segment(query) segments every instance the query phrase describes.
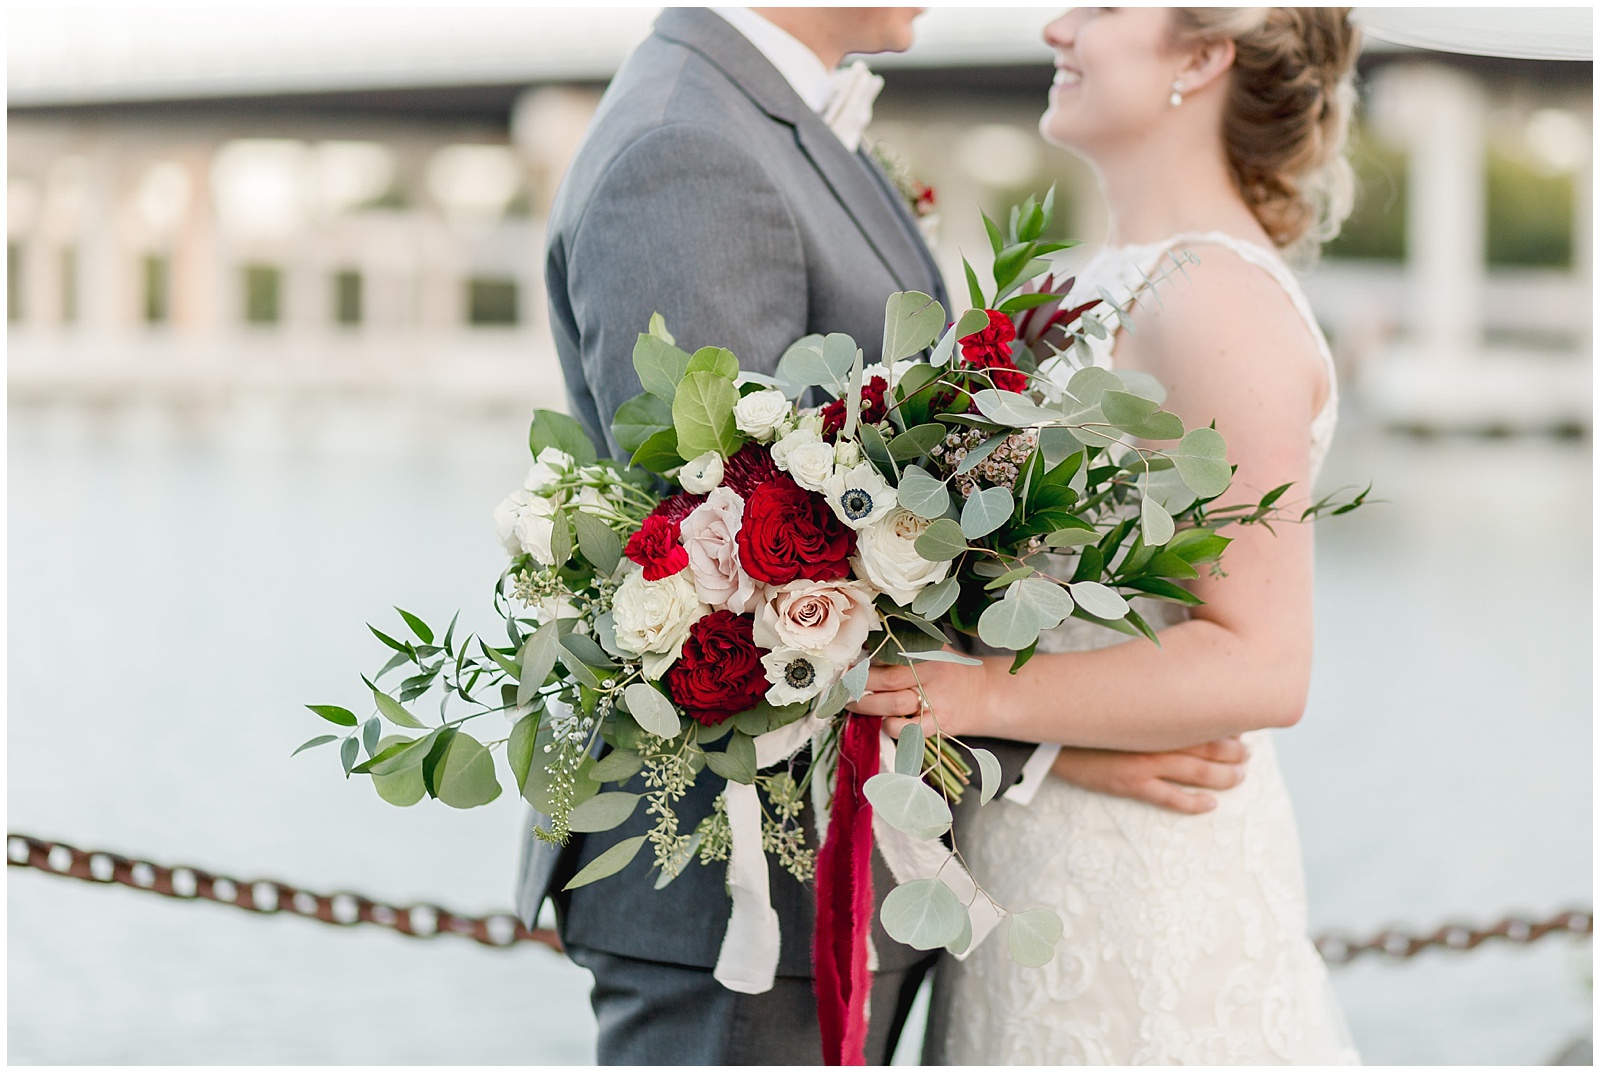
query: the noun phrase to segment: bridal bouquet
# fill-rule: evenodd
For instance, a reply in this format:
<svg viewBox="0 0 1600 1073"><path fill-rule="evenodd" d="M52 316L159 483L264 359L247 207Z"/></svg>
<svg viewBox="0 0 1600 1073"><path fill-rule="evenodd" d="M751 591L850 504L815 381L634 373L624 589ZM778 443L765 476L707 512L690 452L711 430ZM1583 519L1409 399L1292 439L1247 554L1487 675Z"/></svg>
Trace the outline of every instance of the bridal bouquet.
<svg viewBox="0 0 1600 1073"><path fill-rule="evenodd" d="M999 791L1000 765L990 753L912 728L893 744L872 719L841 714L863 692L870 662L971 661L950 643L963 634L1014 654L1013 673L1030 659L1040 633L1072 617L1157 640L1130 599L1200 603L1181 583L1218 563L1228 544L1222 523L1268 521L1287 485L1245 505L1215 506L1232 480L1222 437L1211 428L1185 429L1150 378L1086 365L1087 338L1112 332L1128 312L1107 295L1067 308L1072 281L1049 277L1051 196L1013 210L1006 234L986 219L996 254L992 294L966 269L973 307L952 319L929 295L897 292L887 301L881 365L865 366L857 341L840 334L806 336L787 349L772 378L744 371L727 349L681 350L658 315L632 355L644 392L619 408L611 428L629 461L604 460L573 419L545 410L533 417L528 477L494 512L509 561L495 592L508 643L456 637L401 611L409 637L372 630L394 655L368 685L377 714L364 722L342 706L311 706L323 718L351 729L340 748L345 773L370 775L380 796L402 806L430 796L456 808L486 804L502 791L490 747L504 744L504 763L520 794L551 821L545 839L613 829L642 808L653 821L647 834L621 840L575 875L569 888L605 879L648 851L661 887L693 863L727 862L735 912L717 978L742 991L770 987L779 942L766 888L765 853L819 890L819 993L863 996L860 902L867 848L875 838L899 882L881 907L888 934L916 948L963 952L1004 919L1010 953L1028 965L1048 962L1062 926L1050 910L1001 907L976 887L944 844L953 801L973 783L985 804ZM714 812L686 831L675 807L698 778L725 783ZM497 712L512 722L504 741L482 741L467 726ZM808 795L823 842L820 860L801 821ZM426 722L412 704L437 691L438 719ZM821 406L798 405L812 388L829 397ZM404 667L397 688L377 683ZM786 763L809 746L809 765Z"/></svg>

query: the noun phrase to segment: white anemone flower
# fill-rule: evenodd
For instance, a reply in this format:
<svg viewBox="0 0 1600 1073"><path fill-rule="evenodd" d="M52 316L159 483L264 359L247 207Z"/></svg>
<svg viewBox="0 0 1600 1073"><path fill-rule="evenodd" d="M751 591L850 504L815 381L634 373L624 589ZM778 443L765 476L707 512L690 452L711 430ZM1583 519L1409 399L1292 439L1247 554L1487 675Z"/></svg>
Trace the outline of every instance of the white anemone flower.
<svg viewBox="0 0 1600 1073"><path fill-rule="evenodd" d="M896 491L881 476L869 461L847 468L840 467L823 482L822 492L839 519L853 529L862 529L888 514L897 504Z"/></svg>
<svg viewBox="0 0 1600 1073"><path fill-rule="evenodd" d="M780 706L811 700L833 684L837 671L831 661L820 655L796 649L780 649L764 654L761 659L771 686L766 696L769 703Z"/></svg>

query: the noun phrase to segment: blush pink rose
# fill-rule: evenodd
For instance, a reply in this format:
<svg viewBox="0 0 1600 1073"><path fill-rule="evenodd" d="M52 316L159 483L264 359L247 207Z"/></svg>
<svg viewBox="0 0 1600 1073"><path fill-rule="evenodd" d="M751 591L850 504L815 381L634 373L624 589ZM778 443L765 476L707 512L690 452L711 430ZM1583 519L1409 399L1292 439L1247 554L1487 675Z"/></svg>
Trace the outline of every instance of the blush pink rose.
<svg viewBox="0 0 1600 1073"><path fill-rule="evenodd" d="M797 649L823 656L838 668L846 668L854 663L868 635L879 623L871 589L859 582L843 581L814 582L801 580L768 589L756 613L753 633L756 644L766 649Z"/></svg>
<svg viewBox="0 0 1600 1073"><path fill-rule="evenodd" d="M755 603L755 582L741 566L737 538L742 522L745 505L743 497L724 485L713 489L704 502L688 514L681 523L681 539L688 556L688 565L700 600L714 608L730 610L737 614L751 610Z"/></svg>

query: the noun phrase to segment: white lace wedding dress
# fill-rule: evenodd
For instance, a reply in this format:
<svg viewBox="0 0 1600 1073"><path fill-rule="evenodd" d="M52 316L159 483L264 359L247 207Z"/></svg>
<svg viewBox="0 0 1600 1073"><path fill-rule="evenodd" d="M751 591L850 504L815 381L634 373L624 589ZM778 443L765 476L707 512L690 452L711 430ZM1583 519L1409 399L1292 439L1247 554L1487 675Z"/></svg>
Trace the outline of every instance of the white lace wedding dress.
<svg viewBox="0 0 1600 1073"><path fill-rule="evenodd" d="M1042 968L1020 967L1009 958L1003 933L997 933L962 962L946 957L936 975L926 1057L932 1062L958 1064L1353 1064L1359 1061L1327 984L1327 971L1307 934L1306 900L1296 825L1268 731L1245 734L1251 752L1245 779L1208 814L1190 817L1048 779L1028 806L997 800L979 811L959 837L974 876L1003 904L1014 909L1048 904L1066 925L1054 960ZM1333 435L1337 405L1331 354L1294 277L1275 255L1224 234L1180 235L1163 243L1107 248L1085 265L1077 286L1092 296L1100 285L1121 299L1180 242L1201 258L1220 245L1277 278L1301 312L1327 366L1330 396L1311 426L1311 472L1313 481ZM1041 637L1039 652L1086 650L1126 641L1122 635L1074 619ZM1140 609L1158 630L1184 617L1177 606L1142 600ZM1096 363L1110 366L1110 339L1096 348ZM1182 286L1181 275L1161 286Z"/></svg>

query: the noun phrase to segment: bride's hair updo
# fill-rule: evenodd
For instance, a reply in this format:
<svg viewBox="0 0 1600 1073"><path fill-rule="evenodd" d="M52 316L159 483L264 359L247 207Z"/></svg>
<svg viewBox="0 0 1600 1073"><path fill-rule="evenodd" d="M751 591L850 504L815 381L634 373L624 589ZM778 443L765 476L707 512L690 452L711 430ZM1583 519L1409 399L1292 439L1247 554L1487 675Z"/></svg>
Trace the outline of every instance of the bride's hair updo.
<svg viewBox="0 0 1600 1073"><path fill-rule="evenodd" d="M1235 183L1252 212L1276 245L1312 257L1316 247L1334 237L1353 206L1354 179L1343 151L1355 97L1353 78L1360 33L1348 21L1349 7L1276 7L1272 8L1173 8L1173 32L1180 44L1230 38L1237 49L1223 119L1223 140Z"/></svg>

